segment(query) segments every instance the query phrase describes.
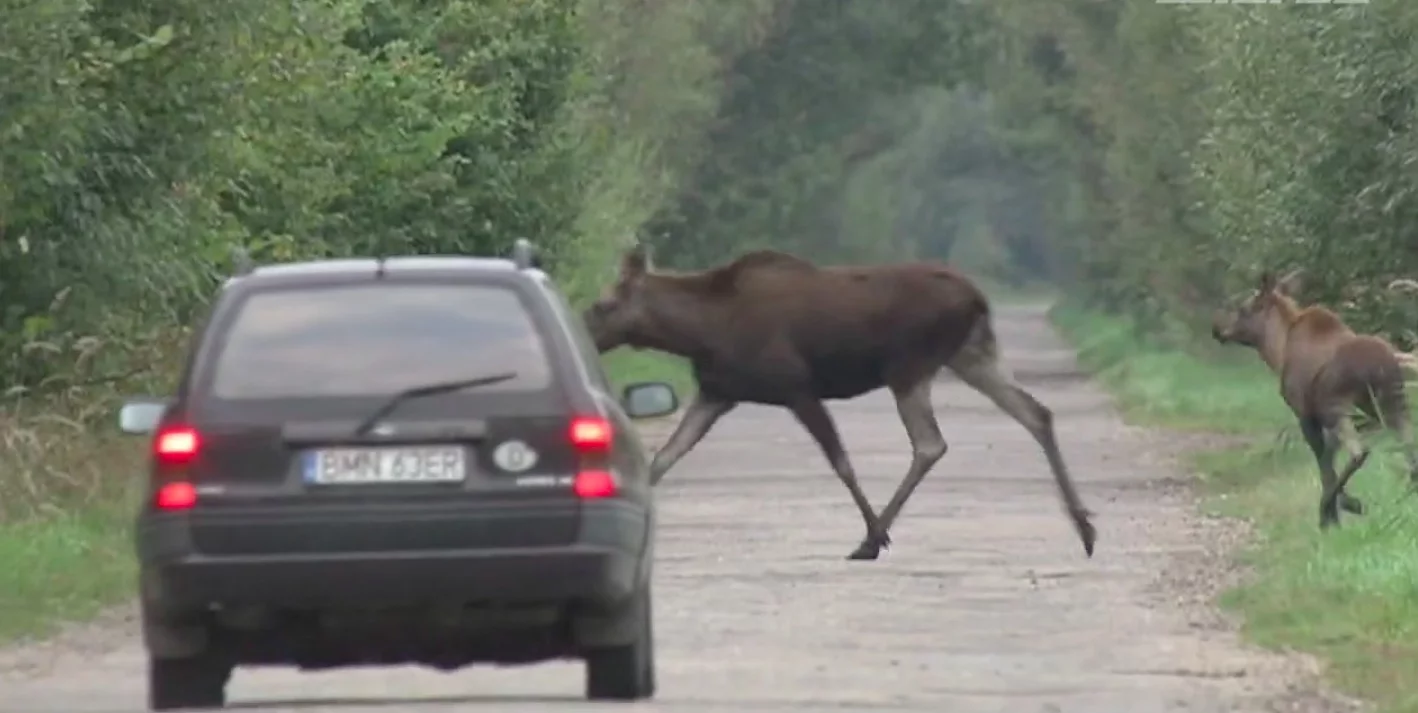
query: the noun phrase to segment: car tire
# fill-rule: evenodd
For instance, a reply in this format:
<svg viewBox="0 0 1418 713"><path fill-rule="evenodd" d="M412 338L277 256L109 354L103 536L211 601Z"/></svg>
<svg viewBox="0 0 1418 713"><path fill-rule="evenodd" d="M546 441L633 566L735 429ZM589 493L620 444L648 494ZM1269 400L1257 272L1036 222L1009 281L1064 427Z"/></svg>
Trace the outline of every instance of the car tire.
<svg viewBox="0 0 1418 713"><path fill-rule="evenodd" d="M228 662L209 653L193 657L172 659L148 657L148 687L149 709L153 711L221 709L226 703L225 688L234 667Z"/></svg>
<svg viewBox="0 0 1418 713"><path fill-rule="evenodd" d="M165 595L160 577L155 573L145 569L141 574L140 585L140 611L144 646L150 654L163 659L180 659L199 655L208 648L211 637L211 627L201 608L178 608Z"/></svg>
<svg viewBox="0 0 1418 713"><path fill-rule="evenodd" d="M654 653L653 619L650 590L648 584L628 607L627 616L637 617L636 634L631 642L623 645L591 648L585 654L587 698L593 700L639 700L654 697L656 685Z"/></svg>

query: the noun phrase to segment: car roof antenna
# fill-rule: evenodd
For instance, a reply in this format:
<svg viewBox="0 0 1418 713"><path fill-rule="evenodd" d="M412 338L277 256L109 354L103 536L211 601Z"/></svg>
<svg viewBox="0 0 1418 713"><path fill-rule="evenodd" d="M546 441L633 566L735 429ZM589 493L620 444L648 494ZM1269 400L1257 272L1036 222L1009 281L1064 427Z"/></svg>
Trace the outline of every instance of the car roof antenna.
<svg viewBox="0 0 1418 713"><path fill-rule="evenodd" d="M531 268L536 268L540 269L540 261L536 254L536 249L532 242L525 238L519 238L514 241L513 250L513 260L518 270L525 270Z"/></svg>

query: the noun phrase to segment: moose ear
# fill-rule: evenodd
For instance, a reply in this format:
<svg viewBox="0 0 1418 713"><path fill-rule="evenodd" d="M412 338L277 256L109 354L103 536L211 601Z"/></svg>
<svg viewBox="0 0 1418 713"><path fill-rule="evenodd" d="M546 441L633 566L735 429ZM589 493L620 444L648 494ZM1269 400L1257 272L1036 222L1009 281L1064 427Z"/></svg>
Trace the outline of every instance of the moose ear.
<svg viewBox="0 0 1418 713"><path fill-rule="evenodd" d="M1292 297L1297 296L1303 287L1303 278L1302 269L1295 269L1278 280L1275 288L1281 293Z"/></svg>
<svg viewBox="0 0 1418 713"><path fill-rule="evenodd" d="M649 270L649 258L647 250L643 243L638 243L625 252L621 260L620 275L623 280L633 279L642 275Z"/></svg>
<svg viewBox="0 0 1418 713"><path fill-rule="evenodd" d="M1276 278L1273 272L1267 270L1260 275L1258 286L1260 292L1264 293L1272 291L1276 286Z"/></svg>

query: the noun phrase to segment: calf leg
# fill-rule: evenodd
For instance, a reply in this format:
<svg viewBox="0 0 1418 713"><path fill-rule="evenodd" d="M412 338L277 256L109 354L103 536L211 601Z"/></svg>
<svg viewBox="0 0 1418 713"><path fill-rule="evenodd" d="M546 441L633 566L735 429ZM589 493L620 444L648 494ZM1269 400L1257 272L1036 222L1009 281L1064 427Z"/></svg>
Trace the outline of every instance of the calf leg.
<svg viewBox="0 0 1418 713"><path fill-rule="evenodd" d="M1096 529L1089 519L1091 513L1084 507L1076 491L1056 441L1052 412L1000 370L991 336L985 344L968 347L946 365L967 384L990 399L993 403L1027 430L1044 451L1064 504L1087 555L1092 556L1096 540Z"/></svg>
<svg viewBox="0 0 1418 713"><path fill-rule="evenodd" d="M1400 382L1381 385L1378 389L1372 388L1360 404L1365 413L1371 415L1373 424L1387 428L1398 440L1407 462L1410 485L1410 494L1418 490L1418 447L1415 447L1414 436L1410 428L1411 422L1405 382Z"/></svg>
<svg viewBox="0 0 1418 713"><path fill-rule="evenodd" d="M1328 502L1328 493L1335 492L1334 503L1342 510L1361 516L1365 510L1361 500L1345 492L1334 469L1333 462L1340 444L1349 443L1351 463L1360 453L1352 448L1357 445L1357 435L1346 439L1338 436L1336 429L1325 428L1323 420L1316 418L1302 418L1300 422L1302 433L1315 458L1320 471L1322 491L1322 503ZM1330 517L1323 508L1321 514L1321 526L1327 527L1337 522L1337 510ZM1349 421L1351 430L1354 425Z"/></svg>
<svg viewBox="0 0 1418 713"><path fill-rule="evenodd" d="M1344 468L1336 477L1334 496L1339 507L1348 512L1358 515L1364 514L1364 507L1359 499L1347 493L1347 484L1352 476L1363 466L1369 456L1370 452L1360 439L1357 428L1351 415L1345 414L1334 419L1334 425L1327 430L1327 438L1337 444L1331 448L1336 454L1341 447L1348 453L1349 459Z"/></svg>
<svg viewBox="0 0 1418 713"><path fill-rule="evenodd" d="M913 452L912 460L902 481L879 517L882 530L888 532L907 501L927 473L946 453L947 445L940 432L930 400L933 375L930 375L909 386L891 386L898 412L910 440ZM880 548L867 538L849 558L859 560L873 560L878 557Z"/></svg>
<svg viewBox="0 0 1418 713"><path fill-rule="evenodd" d="M657 485L667 472L703 438L717 421L736 406L736 402L729 401L707 396L701 391L686 409L675 430L656 453L651 464L651 485Z"/></svg>
<svg viewBox="0 0 1418 713"><path fill-rule="evenodd" d="M821 401L814 399L802 399L790 405L791 411L818 444L839 478L848 490L864 521L866 532L863 547L850 555L848 559L875 559L880 550L889 546L890 541L886 531L862 490L844 449L832 418Z"/></svg>
<svg viewBox="0 0 1418 713"><path fill-rule="evenodd" d="M1331 427L1327 428L1319 417L1301 417L1300 425L1302 432L1315 457L1319 469L1322 489L1319 508L1320 528L1325 529L1339 524L1339 512L1343 487L1339 475L1335 472L1333 462L1342 442L1337 428ZM1363 452L1362 457L1354 456L1346 466L1345 482L1367 457L1367 452ZM1355 509L1362 510L1362 505Z"/></svg>

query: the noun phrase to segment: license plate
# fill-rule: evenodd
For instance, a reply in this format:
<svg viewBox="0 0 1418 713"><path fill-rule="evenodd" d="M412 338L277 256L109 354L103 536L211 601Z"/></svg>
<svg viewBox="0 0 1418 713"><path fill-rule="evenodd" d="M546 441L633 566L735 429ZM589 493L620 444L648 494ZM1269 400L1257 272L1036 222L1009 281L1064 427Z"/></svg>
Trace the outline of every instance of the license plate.
<svg viewBox="0 0 1418 713"><path fill-rule="evenodd" d="M323 485L433 483L462 482L465 478L465 451L457 447L425 447L420 448L336 449L314 451L307 454L304 465L304 478L307 483Z"/></svg>

